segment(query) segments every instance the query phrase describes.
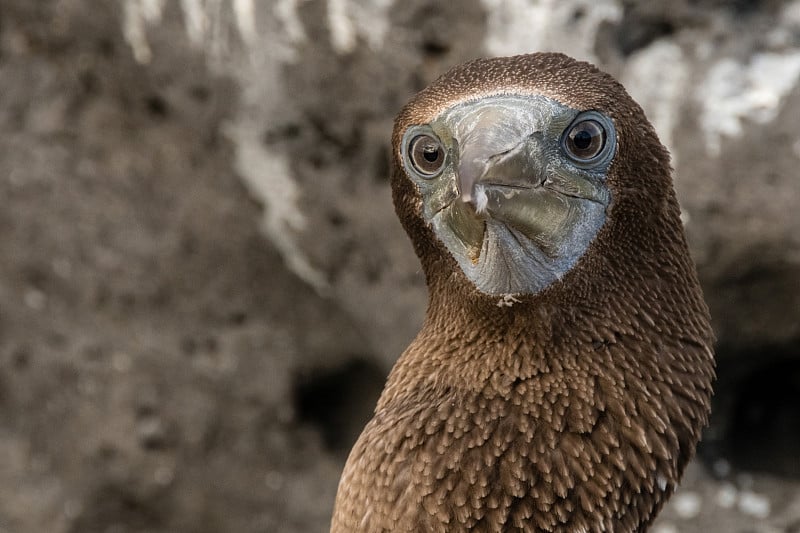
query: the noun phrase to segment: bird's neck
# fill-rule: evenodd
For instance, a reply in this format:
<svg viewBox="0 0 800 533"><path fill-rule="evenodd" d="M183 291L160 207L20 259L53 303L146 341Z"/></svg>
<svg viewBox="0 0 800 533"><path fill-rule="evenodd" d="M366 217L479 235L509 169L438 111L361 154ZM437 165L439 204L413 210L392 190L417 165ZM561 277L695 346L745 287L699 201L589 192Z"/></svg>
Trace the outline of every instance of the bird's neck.
<svg viewBox="0 0 800 533"><path fill-rule="evenodd" d="M690 290L669 298L656 283L647 294L633 279L621 299L602 292L509 302L511 307L471 297L457 287L441 292L433 285L425 325L392 370L373 419L362 437L363 447L355 450L359 465L366 449L388 450L367 473L405 467L411 472L391 494L425 494L426 486L454 486L471 476L485 480L493 502L514 494L520 504L544 505L529 519L551 531L563 498L570 511L562 516L577 530L608 530L631 531L650 521L677 483L707 420L713 371L708 324L700 308L699 292ZM646 304L652 298L658 305Z"/></svg>
<svg viewBox="0 0 800 533"><path fill-rule="evenodd" d="M548 306L517 305L513 302L503 306L491 305L495 308L440 305L432 298L423 327L415 339L401 356L391 374L379 407L421 393L430 396L437 396L447 391L459 390L467 393L494 391L502 393L515 382L533 377L577 367L585 363L578 360L574 337L566 333L572 326L574 317L569 317L570 313Z"/></svg>
<svg viewBox="0 0 800 533"><path fill-rule="evenodd" d="M397 401L410 402L452 395L497 394L509 398L509 388L525 380L530 384L572 380L577 375L600 375L630 368L639 380L643 371L678 387L686 377L682 372L672 376L675 360L697 358L705 373L713 374L710 349L712 337L707 321L692 318L708 315L698 290L689 290L677 298L652 280L643 277L643 281L631 280L626 286L626 297L617 297L611 293L594 292L578 297L533 298L504 302L499 298L477 300L461 288L432 285L426 320L419 334L401 356L390 375L378 409Z"/></svg>

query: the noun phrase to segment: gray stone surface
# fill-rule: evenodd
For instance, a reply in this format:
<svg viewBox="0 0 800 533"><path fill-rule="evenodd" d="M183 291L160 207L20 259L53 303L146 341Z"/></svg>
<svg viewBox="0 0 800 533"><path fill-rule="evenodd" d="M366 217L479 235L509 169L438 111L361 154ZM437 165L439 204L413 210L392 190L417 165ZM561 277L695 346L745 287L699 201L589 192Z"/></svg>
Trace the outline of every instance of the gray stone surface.
<svg viewBox="0 0 800 533"><path fill-rule="evenodd" d="M387 370L414 334L424 314L425 290L418 263L394 215L388 187L388 142L393 116L410 96L455 63L481 55L557 49L597 63L621 79L643 106L671 151L687 230L718 334L719 383L713 424L697 461L655 531L795 531L800 523L800 177L800 2L691 2L470 0L463 2L364 0L189 1L127 0L108 2L0 0L0 374L0 532L325 532L344 455L371 411Z"/></svg>

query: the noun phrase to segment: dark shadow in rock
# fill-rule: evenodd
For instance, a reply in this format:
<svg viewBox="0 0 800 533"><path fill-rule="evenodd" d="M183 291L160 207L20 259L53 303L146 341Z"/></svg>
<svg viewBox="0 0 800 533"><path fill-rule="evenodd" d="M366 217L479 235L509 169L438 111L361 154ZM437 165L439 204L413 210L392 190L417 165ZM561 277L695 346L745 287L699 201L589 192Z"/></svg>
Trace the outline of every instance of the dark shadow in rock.
<svg viewBox="0 0 800 533"><path fill-rule="evenodd" d="M303 422L312 424L318 428L328 449L337 454L346 455L372 414L386 378L385 374L378 365L372 362L375 358L356 357L333 369L313 371L298 378L294 388L294 403L299 419Z"/></svg>
<svg viewBox="0 0 800 533"><path fill-rule="evenodd" d="M788 352L777 358L772 358L742 381L736 392L732 421L726 439L731 450L731 460L735 467L747 470L768 472L778 475L800 478L800 387L800 349L793 354ZM764 357L757 353L753 357Z"/></svg>
<svg viewBox="0 0 800 533"><path fill-rule="evenodd" d="M670 35L675 31L675 27L671 21L654 17L639 20L634 23L628 21L617 34L618 45L624 56L628 56L641 49L647 46L657 39Z"/></svg>
<svg viewBox="0 0 800 533"><path fill-rule="evenodd" d="M712 416L712 434L708 444L712 453L702 453L708 459L723 458L729 461L735 470L769 473L783 477L800 478L800 364L800 339L797 343L780 346L767 346L749 349L746 354L740 354L734 360L751 362L749 369L743 370L724 365L720 367L715 402L717 407Z"/></svg>

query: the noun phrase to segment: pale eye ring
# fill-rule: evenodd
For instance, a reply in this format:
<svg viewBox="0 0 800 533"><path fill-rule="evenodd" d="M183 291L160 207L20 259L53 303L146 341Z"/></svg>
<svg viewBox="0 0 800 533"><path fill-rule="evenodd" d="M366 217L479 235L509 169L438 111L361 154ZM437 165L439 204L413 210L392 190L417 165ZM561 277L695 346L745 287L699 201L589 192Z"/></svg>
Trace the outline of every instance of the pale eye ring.
<svg viewBox="0 0 800 533"><path fill-rule="evenodd" d="M408 158L415 171L424 177L432 177L437 175L441 171L445 164L446 154L445 149L441 142L437 138L430 134L422 133L411 138L407 150Z"/></svg>

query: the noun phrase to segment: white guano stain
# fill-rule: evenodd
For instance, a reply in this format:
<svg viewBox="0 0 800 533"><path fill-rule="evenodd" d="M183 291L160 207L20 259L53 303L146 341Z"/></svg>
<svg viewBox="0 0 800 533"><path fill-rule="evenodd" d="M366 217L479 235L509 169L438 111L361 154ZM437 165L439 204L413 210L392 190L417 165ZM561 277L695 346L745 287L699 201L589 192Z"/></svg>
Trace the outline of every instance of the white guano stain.
<svg viewBox="0 0 800 533"><path fill-rule="evenodd" d="M298 14L298 0L276 0L274 7L274 13L280 25L285 31L288 42L293 45L296 45L307 41L307 34Z"/></svg>
<svg viewBox="0 0 800 533"><path fill-rule="evenodd" d="M330 33L331 44L336 51L340 53L347 53L354 50L357 43L357 38L356 31L351 18L347 16L347 8L348 0L328 0L327 7L327 14Z"/></svg>
<svg viewBox="0 0 800 533"><path fill-rule="evenodd" d="M256 47L259 35L256 26L256 6L253 0L179 0L185 33L192 44L202 49L212 59L221 59L229 50L229 40L239 37L249 50ZM125 0L123 7L123 34L133 51L135 59L141 63L149 63L152 58L152 52L147 37L147 28L161 22L166 4L166 0ZM296 0L280 0L275 6L276 12L281 8L287 22L291 20L292 7L296 8ZM297 25L286 24L287 30L297 31Z"/></svg>
<svg viewBox="0 0 800 533"><path fill-rule="evenodd" d="M264 144L263 137L265 118L280 123L291 119L293 111L285 106L289 98L284 94L281 72L287 58L286 48L276 47L269 53L251 53L250 61L234 70L242 88L240 109L235 119L223 129L235 148L235 162L236 170L252 197L263 206L261 230L279 252L288 268L321 294L327 294L330 288L324 274L313 266L297 241L297 236L307 229L307 219L301 207L302 191L295 180L287 154L278 147L273 148ZM268 47L274 38L268 35L260 35L254 45L262 49ZM270 96L266 101L264 95Z"/></svg>
<svg viewBox="0 0 800 533"><path fill-rule="evenodd" d="M656 41L634 54L625 65L620 78L633 96L642 106L656 129L660 138L673 154L673 166L677 160L674 135L681 110L687 107L687 96L700 104L701 111L698 119L707 152L715 156L720 154L724 139L742 135L748 123L767 124L776 119L782 100L797 84L800 77L800 48L793 46L792 36L800 32L800 0L796 0L787 4L776 20L776 27L764 37L774 50L757 53L743 61L726 58L714 58L715 49L711 42L699 43L694 51L694 62L687 59L685 51L678 43L665 39ZM490 55L509 55L539 51L560 51L577 58L597 62L594 50L599 29L603 22L619 22L622 16L621 3L615 0L564 2L553 0L481 0L488 17L485 47ZM701 72L692 68L698 62Z"/></svg>
<svg viewBox="0 0 800 533"><path fill-rule="evenodd" d="M372 50L378 50L382 48L387 33L390 28L389 11L395 0L328 0L327 7L327 13L331 44L335 51L340 54L347 54L352 52L357 48L360 37Z"/></svg>
<svg viewBox="0 0 800 533"><path fill-rule="evenodd" d="M148 25L160 22L163 12L164 0L127 0L123 6L123 20L122 29L124 37L131 47L136 61L143 64L148 63L152 58L152 53L147 39L146 30Z"/></svg>
<svg viewBox="0 0 800 533"><path fill-rule="evenodd" d="M253 0L233 0L233 9L237 28L240 36L245 44L251 47L256 43L258 36L256 27L255 8ZM275 8L277 12L279 5L284 2L278 2Z"/></svg>
<svg viewBox="0 0 800 533"><path fill-rule="evenodd" d="M771 122L777 118L783 98L797 85L800 78L800 49L791 36L800 33L800 0L795 0L786 4L776 19L775 27L764 36L764 42L774 46L773 50L754 54L745 61L738 61L731 58L722 58L712 65L704 81L697 89L695 97L701 104L703 109L700 118L708 153L719 156L724 138L734 138L742 135L748 123L763 125ZM710 43L699 55L708 54L711 48Z"/></svg>
<svg viewBox="0 0 800 533"><path fill-rule="evenodd" d="M236 170L253 198L262 204L264 212L261 224L263 232L281 254L288 268L322 294L330 289L323 273L314 268L296 241L297 234L305 230L307 221L300 207L301 191L292 176L292 171L286 155L277 150L265 147L262 138L265 116L280 122L291 112L285 108L286 98L279 97L283 90L280 73L282 66L297 57L296 46L307 38L297 11L299 0L279 0L268 6L249 0L180 0L184 30L190 42L205 53L213 68L238 79L242 88L240 113L223 129L235 148ZM147 40L147 27L161 23L166 0L125 0L123 31L137 61L144 63L151 61L153 53ZM246 55L242 58L233 57L231 43L237 39L241 41ZM257 9L265 8L261 13L266 15L262 21L268 31L261 31L257 26ZM388 0L378 0L375 4L388 5Z"/></svg>
<svg viewBox="0 0 800 533"><path fill-rule="evenodd" d="M545 0L534 2L527 0L482 0L482 4L487 14L487 35L485 41L485 48L491 55L510 55L540 51L560 51L582 60L596 61L594 50L597 33L603 22L616 22L622 18L622 10L621 3L615 0L579 0L572 2L564 2L557 0Z"/></svg>
<svg viewBox="0 0 800 533"><path fill-rule="evenodd" d="M262 122L266 117L263 104L266 95L275 108L266 112L286 117L286 100L275 96L282 90L281 67L299 59L298 46L310 39L297 11L303 0L276 0L267 4L248 0L180 0L184 29L190 41L207 54L212 65L239 79L243 90L241 115L230 127L243 130L232 135L242 170L248 160L267 172L260 176L241 170L250 191L265 207L265 231L281 250L289 266L317 288L324 286L321 275L310 266L290 237L304 221L290 167L279 151L255 145L246 107L253 106ZM765 40L772 48L742 60L718 58L711 43L699 44L690 58L688 49L668 40L658 40L634 54L624 66L620 78L651 119L662 140L675 155L674 134L680 114L692 97L700 106L698 121L709 154L720 154L724 139L741 135L749 124L766 124L776 119L783 98L796 86L800 77L800 51L791 36L800 32L800 0L787 3ZM561 51L577 58L597 62L594 52L598 32L603 23L618 23L622 17L621 0L579 0L567 3L556 0L480 0L487 14L486 52L497 56L545 50ZM362 43L376 51L382 48L390 26L389 14L395 0L327 0L327 19L332 47L340 54L352 53ZM122 29L137 61L147 63L153 58L146 31L162 21L167 0L124 0ZM230 53L229 40L240 38L246 53L244 61ZM263 159L275 160L268 165Z"/></svg>
<svg viewBox="0 0 800 533"><path fill-rule="evenodd" d="M261 202L264 208L264 214L261 228L281 254L289 269L319 292L324 294L328 289L328 284L322 273L311 265L305 255L300 252L295 241L295 236L306 228L307 220L299 207L300 191L296 183L292 178L292 173L285 154L265 148L261 139L262 129L257 120L249 120L245 117L241 117L224 130L236 147L236 169L252 196Z"/></svg>
<svg viewBox="0 0 800 533"><path fill-rule="evenodd" d="M205 38L210 26L209 16L206 9L210 11L212 6L206 6L203 0L180 0L180 3L184 18L184 28L191 42L196 45L202 44ZM216 4L219 0L210 0Z"/></svg>
<svg viewBox="0 0 800 533"><path fill-rule="evenodd" d="M667 40L659 40L631 56L621 80L633 98L641 105L657 132L660 139L671 151L674 166L677 159L673 141L673 133L677 125L679 115L677 111L685 101L686 90L689 82L690 69L680 46Z"/></svg>
<svg viewBox="0 0 800 533"><path fill-rule="evenodd" d="M720 154L723 137L737 137L743 134L746 123L767 124L773 121L777 116L782 98L796 85L800 76L800 49L782 53L767 52L753 55L748 63L743 64L729 58L723 58L712 66L705 81L699 87L696 93L703 109L700 119L708 152L715 156Z"/></svg>

